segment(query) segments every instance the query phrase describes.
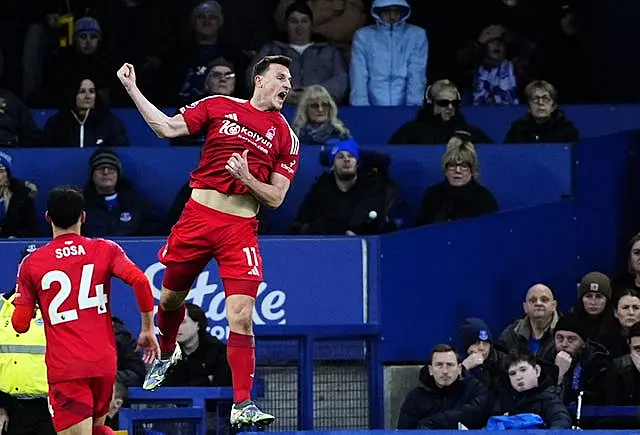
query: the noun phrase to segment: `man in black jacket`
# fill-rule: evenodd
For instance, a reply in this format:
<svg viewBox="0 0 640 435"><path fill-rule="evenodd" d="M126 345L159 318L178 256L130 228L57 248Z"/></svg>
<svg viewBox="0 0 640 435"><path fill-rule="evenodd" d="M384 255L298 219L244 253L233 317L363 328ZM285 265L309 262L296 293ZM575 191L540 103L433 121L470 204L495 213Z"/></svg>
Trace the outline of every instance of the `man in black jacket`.
<svg viewBox="0 0 640 435"><path fill-rule="evenodd" d="M502 349L497 349L493 342L494 340L490 330L486 323L481 318L465 318L459 329L459 334L456 347L460 350L462 360L461 364L464 370L465 375L470 375L476 378L480 381L488 388L491 393L495 392L496 385L496 381L502 373L503 369L502 364L505 354Z"/></svg>
<svg viewBox="0 0 640 435"><path fill-rule="evenodd" d="M451 346L444 344L439 344L432 351L430 361L420 372L420 385L408 393L401 408L397 429L446 429L455 430L461 424L470 429L478 429L484 426L487 419L489 406L489 396L487 388L473 376L462 377L462 367L454 350Z"/></svg>
<svg viewBox="0 0 640 435"><path fill-rule="evenodd" d="M587 340L580 321L575 315L569 315L562 318L557 322L554 334L555 349L556 353L555 362L559 369L560 375L559 383L562 387L564 405L576 405L579 392L584 391L584 405L595 405L606 404L603 400L604 384L607 370L612 361L606 348L598 343Z"/></svg>
<svg viewBox="0 0 640 435"><path fill-rule="evenodd" d="M328 165L332 169L320 176L307 194L290 229L294 234L352 235L365 235L386 233L394 230L395 226L388 213L395 199L395 185L388 174L389 158L376 153L360 153L354 140L350 139L334 144L328 154Z"/></svg>
<svg viewBox="0 0 640 435"><path fill-rule="evenodd" d="M226 345L210 335L207 329L208 320L203 310L192 303L186 303L186 316L179 329L177 339L184 356L167 374L164 385L169 386L231 386L231 371L228 364L226 354Z"/></svg>

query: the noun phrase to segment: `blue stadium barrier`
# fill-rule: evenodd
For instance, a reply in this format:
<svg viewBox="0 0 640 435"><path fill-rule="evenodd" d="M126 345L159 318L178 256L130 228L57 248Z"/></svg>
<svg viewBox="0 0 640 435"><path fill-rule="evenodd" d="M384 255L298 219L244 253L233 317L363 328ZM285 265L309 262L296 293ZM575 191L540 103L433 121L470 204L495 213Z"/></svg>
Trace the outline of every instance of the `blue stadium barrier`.
<svg viewBox="0 0 640 435"><path fill-rule="evenodd" d="M640 418L640 405L636 406L584 406L581 411L581 418ZM575 414L575 409L572 409L571 412Z"/></svg>
<svg viewBox="0 0 640 435"><path fill-rule="evenodd" d="M554 291L561 310L570 308L576 299L576 284L585 273L596 269L610 274L626 263L626 258L619 258L619 247L626 245L628 235L624 228L627 200L632 186L628 179L629 147L638 141L634 134L623 133L589 140L575 146L576 170L574 175L575 198L567 201L501 213L476 219L449 223L395 233L369 241L368 250L377 259L378 280L370 276L369 283L378 282L379 287L369 290L369 306L380 311L370 317L380 321L383 339L381 359L385 362L424 361L430 348L439 342L451 342L463 317L478 316L486 320L496 337L508 323L522 314L522 303L526 290L537 281L547 283ZM420 334L407 334L406 330L421 330Z"/></svg>
<svg viewBox="0 0 640 435"><path fill-rule="evenodd" d="M503 210L554 202L571 195L571 175L572 159L570 146L561 144L546 145L487 145L479 147L481 180L495 195ZM123 162L125 176L131 180L143 197L152 204L160 216L164 216L171 205L176 194L188 179L189 174L198 162L199 149L190 148L157 148L132 147L118 149ZM85 185L89 176L88 161L93 149L6 149L2 150L13 156L13 171L16 177L32 180L38 186L40 193L36 201L39 212L44 212L47 193L52 187L62 184ZM442 181L443 177L440 165L445 146L397 146L384 150L392 156L391 173L399 186L399 196L409 203L408 218L412 222L417 212L420 201L426 187ZM267 223L270 234L283 234L296 215L299 207L314 181L326 169L321 166L319 158L319 146L303 146L298 174L283 206L275 211L267 211Z"/></svg>
<svg viewBox="0 0 640 435"><path fill-rule="evenodd" d="M315 358L314 346L315 342L332 340L337 342L355 340L364 340L366 344L363 348L368 365L368 384L369 428L374 429L384 428L383 388L383 378L382 365L379 358L379 325L369 324L367 325L319 325L314 327L285 325L273 326L257 326L254 331L257 340L270 340L295 339L298 343L300 358L300 362L298 374L298 424L300 430L310 430L314 428L314 408L313 369Z"/></svg>
<svg viewBox="0 0 640 435"><path fill-rule="evenodd" d="M255 326L256 339L260 342L267 340L295 340L299 352L298 389L298 425L300 430L311 430L314 426L314 390L313 385L314 351L316 342L331 340L341 342L351 340L364 340L363 348L368 365L368 384L369 428L382 428L384 424L383 395L383 377L378 348L379 330L378 325L295 326L289 325L280 325L276 326ZM185 402L187 407L206 408L206 400L215 402L218 415L218 430L224 418L221 413L219 404L228 404L233 398L233 390L229 387L205 388L164 387L153 391L146 391L140 388L129 388L129 401L133 407L139 404L161 404ZM269 386L260 378L254 385L253 397L261 397ZM202 414L203 427L206 427L206 415Z"/></svg>
<svg viewBox="0 0 640 435"><path fill-rule="evenodd" d="M121 408L119 412L119 420L120 430L127 430L130 434L159 435L172 435L179 433L198 435L206 435L206 427L203 428L202 423L205 413L205 408L192 408L152 409L135 409Z"/></svg>
<svg viewBox="0 0 640 435"><path fill-rule="evenodd" d="M367 324L367 257L366 242L359 238L342 237L330 238L270 238L264 238L261 243L266 281L260 284L253 321L257 325L281 325L294 326L337 325L344 326ZM224 314L224 294L216 263L212 261L196 281L187 299L202 307L209 319L210 332L224 341L228 335L228 327ZM129 256L146 274L150 281L156 302L159 300L164 269L157 259L157 252L165 241L157 239L135 240L118 240ZM138 334L140 321L135 297L131 289L118 280L112 282L111 301L113 313L122 319L134 334ZM15 261L0 262L0 288L10 289L14 286L20 250L25 246L25 241L12 240L0 242L2 258L14 258Z"/></svg>
<svg viewBox="0 0 640 435"><path fill-rule="evenodd" d="M476 219L449 223L366 239L345 237L325 238L262 238L267 283L262 285L255 317L259 322L272 325L284 322L288 325L345 325L379 322L384 339L380 349L382 361L423 362L429 348L439 341L447 340L462 317L473 315L484 317L496 334L512 319L520 315L522 297L529 285L540 281L547 282L555 291L562 309L569 307L575 298L575 282L589 270L614 271L620 262L616 255L619 246L627 240L622 235L627 211L623 209L630 188L626 169L629 162L629 146L639 143L635 134L623 133L585 141L574 147L574 157L579 163L574 175L576 198L566 201L501 213ZM223 296L215 264L211 264L196 282L190 296L195 303L205 307L213 333L222 338L226 337ZM163 269L156 259L156 253L164 241L151 239L123 242L125 249L151 278L157 299ZM139 324L133 294L118 283L114 287L114 310L135 332ZM0 266L0 286L12 288L17 264L9 261ZM22 242L8 241L2 244L3 258L17 258ZM419 326L425 331L415 338L405 333ZM435 300L439 306L425 319L425 307L433 306ZM361 357L354 350L353 359Z"/></svg>
<svg viewBox="0 0 640 435"><path fill-rule="evenodd" d="M200 427L202 435L206 435L207 425L207 418L206 411L208 403L215 405L216 413L216 426L217 433L222 434L228 419L228 410L233 401L233 389L229 387L161 387L153 391L149 391L135 387L129 387L128 401L130 408L126 417L129 422L137 417L141 419L150 417L134 413L142 405L152 406L165 405L161 409L172 413L175 407L166 408L166 405L185 404L178 409L191 408L197 408L202 410ZM264 396L264 380L257 378L254 382L252 397L257 398ZM122 429L134 426L131 422L128 427Z"/></svg>
<svg viewBox="0 0 640 435"><path fill-rule="evenodd" d="M413 107L344 107L339 109L339 116L351 130L354 137L361 143L386 144L394 132L404 123L415 117L417 108ZM583 139L640 128L640 105L586 105L566 106L560 106L576 125ZM477 107L469 106L462 109L467 121L482 128L489 137L496 143L502 142L512 122L526 113L525 106L497 106ZM114 112L124 121L132 146L168 146L170 141L158 140L135 109L115 109ZM43 126L48 118L56 111L46 110L33 110L33 114L37 124ZM291 122L294 112L290 106L284 110L285 117ZM164 112L170 115L175 114L175 109L165 109Z"/></svg>

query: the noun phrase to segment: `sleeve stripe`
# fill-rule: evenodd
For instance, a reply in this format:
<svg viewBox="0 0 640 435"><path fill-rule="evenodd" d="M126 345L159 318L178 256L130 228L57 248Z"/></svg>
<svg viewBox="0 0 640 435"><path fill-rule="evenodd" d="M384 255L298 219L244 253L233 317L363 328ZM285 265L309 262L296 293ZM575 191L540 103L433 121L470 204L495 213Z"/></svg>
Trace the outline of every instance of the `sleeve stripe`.
<svg viewBox="0 0 640 435"><path fill-rule="evenodd" d="M299 153L299 140L297 136L282 113L281 112L281 116L287 126L289 130L291 143L290 154L291 155L298 155Z"/></svg>

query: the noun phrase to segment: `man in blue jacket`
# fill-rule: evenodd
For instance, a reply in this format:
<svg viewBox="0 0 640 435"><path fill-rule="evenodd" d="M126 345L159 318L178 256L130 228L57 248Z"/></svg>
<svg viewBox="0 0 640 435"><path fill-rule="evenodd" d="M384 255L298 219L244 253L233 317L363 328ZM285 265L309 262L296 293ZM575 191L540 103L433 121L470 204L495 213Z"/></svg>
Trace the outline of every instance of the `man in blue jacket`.
<svg viewBox="0 0 640 435"><path fill-rule="evenodd" d="M352 106L421 106L424 97L426 86L426 70L428 55L428 43L425 30L419 27L406 22L412 10L406 0L374 0L371 13L377 23L360 29L355 34L353 39L350 72L350 102Z"/></svg>

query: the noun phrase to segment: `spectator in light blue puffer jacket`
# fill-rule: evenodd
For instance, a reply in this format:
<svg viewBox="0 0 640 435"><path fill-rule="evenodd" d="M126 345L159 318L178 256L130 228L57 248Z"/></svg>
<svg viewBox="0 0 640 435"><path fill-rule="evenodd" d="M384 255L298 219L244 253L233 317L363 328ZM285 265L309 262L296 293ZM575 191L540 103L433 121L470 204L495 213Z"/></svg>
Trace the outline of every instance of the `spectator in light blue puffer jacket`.
<svg viewBox="0 0 640 435"><path fill-rule="evenodd" d="M412 10L406 0L374 0L371 12L377 23L360 29L356 33L353 40L350 73L350 103L354 106L400 106L404 105L417 106L422 105L426 86L426 70L428 55L428 43L425 30L417 26L405 23Z"/></svg>

